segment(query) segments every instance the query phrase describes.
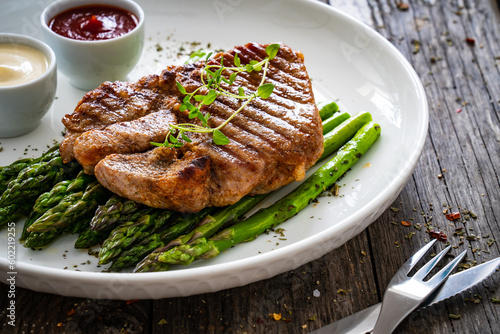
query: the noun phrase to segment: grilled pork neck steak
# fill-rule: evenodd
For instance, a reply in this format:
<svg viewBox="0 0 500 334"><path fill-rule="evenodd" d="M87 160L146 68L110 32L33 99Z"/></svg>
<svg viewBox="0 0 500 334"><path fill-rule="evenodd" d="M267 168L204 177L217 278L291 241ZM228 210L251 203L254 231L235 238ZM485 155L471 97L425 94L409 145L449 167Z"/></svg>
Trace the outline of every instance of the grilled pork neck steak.
<svg viewBox="0 0 500 334"><path fill-rule="evenodd" d="M266 81L274 84L274 91L268 99L255 98L221 131L230 139L229 144L217 146L207 134L187 133L192 141L179 148L153 147L150 142L163 142L170 123L198 122L187 118L187 112L178 110L183 97L176 87L176 81L182 84L189 93L201 85L200 76L204 63L168 67L160 76L150 75L134 83L116 82L103 84L95 90L87 93L71 115L66 115L63 121L68 130L66 137L61 146L61 154L66 161L76 158L88 173L94 173L102 185L119 195L153 207L170 209L182 212L196 212L208 206L223 206L235 203L244 196L266 193L277 189L295 180L302 180L307 169L312 166L323 152L322 124L315 102L310 81L301 54L282 44L277 55L269 64ZM222 56L226 67L233 66L234 55L237 51L242 64L255 60L259 61L266 58L265 45L250 43L216 55L209 61L219 65ZM212 127L219 125L237 110L243 102L229 97L218 97L213 104L201 106L201 112L211 114L208 124ZM256 91L262 78L262 72L240 73L234 84L226 88L236 94L240 85L247 93Z"/></svg>

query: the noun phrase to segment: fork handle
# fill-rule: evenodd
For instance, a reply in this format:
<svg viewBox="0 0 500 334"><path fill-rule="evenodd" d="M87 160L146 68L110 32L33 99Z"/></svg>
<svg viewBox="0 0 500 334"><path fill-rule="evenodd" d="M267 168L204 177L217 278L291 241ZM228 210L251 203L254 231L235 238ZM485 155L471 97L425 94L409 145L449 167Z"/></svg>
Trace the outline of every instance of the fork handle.
<svg viewBox="0 0 500 334"><path fill-rule="evenodd" d="M376 323L372 334L388 334L392 333L402 320L406 318L411 312L417 308L420 303L420 301L409 298L408 297L406 302L402 302L401 295L394 298L392 294L390 294L386 296L385 295L384 299L379 317Z"/></svg>

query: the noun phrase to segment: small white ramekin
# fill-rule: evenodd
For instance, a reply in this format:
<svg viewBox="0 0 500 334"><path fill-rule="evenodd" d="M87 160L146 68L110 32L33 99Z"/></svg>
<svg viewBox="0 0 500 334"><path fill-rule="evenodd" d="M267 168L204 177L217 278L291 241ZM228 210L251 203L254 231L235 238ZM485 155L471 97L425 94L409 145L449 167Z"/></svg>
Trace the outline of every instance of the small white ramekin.
<svg viewBox="0 0 500 334"><path fill-rule="evenodd" d="M141 7L131 0L60 0L52 3L44 10L41 16L41 23L44 40L49 44L57 55L59 70L68 78L71 85L84 90L94 89L104 81L124 80L140 59L144 44L144 13ZM58 14L72 8L93 4L115 6L129 11L138 17L138 25L128 33L118 37L106 40L84 41L68 38L58 34L51 30L48 25L50 20Z"/></svg>
<svg viewBox="0 0 500 334"><path fill-rule="evenodd" d="M19 136L32 131L39 125L42 118L49 110L55 97L57 86L57 75L56 56L50 47L44 43L33 38L23 35L7 33L0 33L0 44L18 44L28 46L36 49L42 52L48 60L48 66L46 71L40 76L28 82L10 86L0 86L0 137L3 138Z"/></svg>

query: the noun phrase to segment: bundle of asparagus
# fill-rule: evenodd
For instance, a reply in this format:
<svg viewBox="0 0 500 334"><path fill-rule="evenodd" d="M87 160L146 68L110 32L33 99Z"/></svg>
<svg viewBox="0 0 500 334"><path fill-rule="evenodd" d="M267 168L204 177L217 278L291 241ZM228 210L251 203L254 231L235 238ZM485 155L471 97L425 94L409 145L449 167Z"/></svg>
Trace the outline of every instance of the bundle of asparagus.
<svg viewBox="0 0 500 334"><path fill-rule="evenodd" d="M261 210L244 220L240 220L270 194L242 198L239 202L224 208L207 208L195 214L182 214L148 207L112 194L101 186L94 177L84 174L77 162L63 165L56 145L40 157L20 160L8 166L0 167L0 227L6 226L8 222L17 220L28 212L21 238L27 247L44 247L64 233L79 233L75 248L86 248L102 244L99 254L100 264L112 263L110 269L116 271L135 266L135 272L168 270L172 264L188 264L197 259L214 257L224 250L238 243L250 240L296 214L329 187L360 158L379 136L380 127L372 122L370 113L362 112L352 117L345 113L338 112L338 106L332 102L321 106L320 113L323 120L324 152L320 161L338 150L336 156L313 174L291 193L267 208Z"/></svg>

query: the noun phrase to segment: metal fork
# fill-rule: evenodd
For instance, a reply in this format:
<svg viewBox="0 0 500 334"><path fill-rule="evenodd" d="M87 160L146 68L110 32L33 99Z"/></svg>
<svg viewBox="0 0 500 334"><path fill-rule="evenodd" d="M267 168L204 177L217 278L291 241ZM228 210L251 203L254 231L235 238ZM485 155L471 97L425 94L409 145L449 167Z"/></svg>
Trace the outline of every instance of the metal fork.
<svg viewBox="0 0 500 334"><path fill-rule="evenodd" d="M443 283L465 255L466 251L463 252L431 278L425 282L424 279L437 264L446 254L450 250L451 246L447 247L426 264L411 277L408 276L409 272L414 268L417 263L427 252L434 245L436 239L428 243L410 258L397 272L390 282L384 295L381 312L372 334L386 334L391 333L399 324L409 314L415 309L431 294Z"/></svg>

